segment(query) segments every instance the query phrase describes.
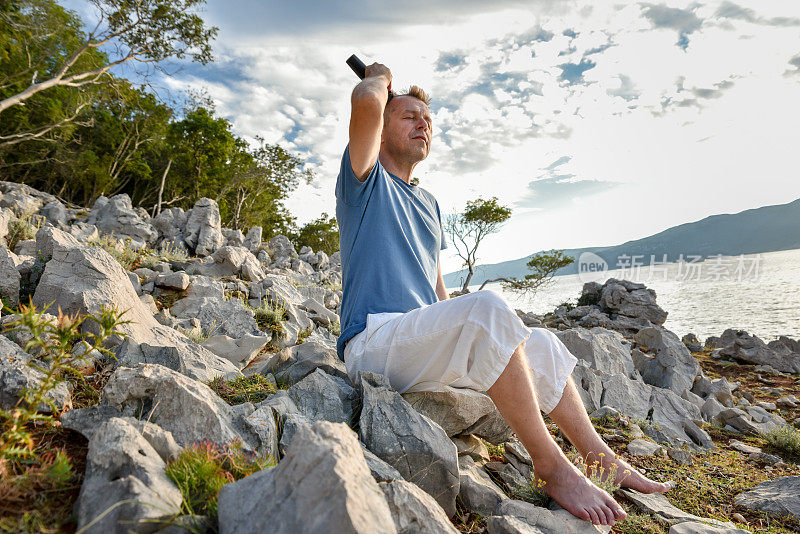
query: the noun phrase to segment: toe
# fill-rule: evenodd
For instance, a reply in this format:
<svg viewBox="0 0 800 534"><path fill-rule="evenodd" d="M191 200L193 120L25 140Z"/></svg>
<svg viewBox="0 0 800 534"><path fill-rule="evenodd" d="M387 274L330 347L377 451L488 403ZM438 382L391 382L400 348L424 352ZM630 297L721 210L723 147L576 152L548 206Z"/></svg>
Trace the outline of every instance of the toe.
<svg viewBox="0 0 800 534"><path fill-rule="evenodd" d="M588 508L587 511L590 517L590 521L594 524L602 524L597 512L592 508Z"/></svg>

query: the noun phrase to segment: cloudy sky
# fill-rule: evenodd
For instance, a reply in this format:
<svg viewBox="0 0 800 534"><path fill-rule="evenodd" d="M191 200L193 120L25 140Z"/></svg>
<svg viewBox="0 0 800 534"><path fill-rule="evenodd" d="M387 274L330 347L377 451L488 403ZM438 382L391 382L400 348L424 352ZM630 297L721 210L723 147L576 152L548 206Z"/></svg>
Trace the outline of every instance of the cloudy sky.
<svg viewBox="0 0 800 534"><path fill-rule="evenodd" d="M435 195L444 213L459 210L472 198L496 196L513 210L512 220L482 245L478 261L486 263L518 258L542 249L613 245L711 215L788 202L800 197L800 176L796 164L800 135L800 2L783 0L644 3L596 1L410 1L401 3L297 0L290 2L209 0L202 16L219 29L213 65L186 65L158 82L163 90L206 89L222 115L247 139L259 135L301 154L316 169L317 180L298 189L287 203L301 223L335 209L334 184L347 139L350 92L358 80L344 62L354 52L366 62L379 61L392 69L395 90L417 83L431 93L434 136L430 157L415 168L421 185ZM461 267L452 246L441 259L444 273Z"/></svg>

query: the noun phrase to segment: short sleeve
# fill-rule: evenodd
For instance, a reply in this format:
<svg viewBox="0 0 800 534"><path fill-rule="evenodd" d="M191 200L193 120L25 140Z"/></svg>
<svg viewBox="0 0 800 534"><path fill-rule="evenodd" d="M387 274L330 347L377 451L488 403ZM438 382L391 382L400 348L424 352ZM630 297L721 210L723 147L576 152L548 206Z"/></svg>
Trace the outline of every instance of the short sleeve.
<svg viewBox="0 0 800 534"><path fill-rule="evenodd" d="M441 235L441 245L440 250L444 250L444 249L448 248L444 229L443 225L439 206L437 201L434 199L436 207L437 214L439 219L439 223Z"/></svg>
<svg viewBox="0 0 800 534"><path fill-rule="evenodd" d="M367 192L375 181L378 171L379 163L377 159L366 179L362 182L356 178L351 164L348 144L343 155L335 190L336 198L340 200L345 204L352 206L357 206L362 204L367 195Z"/></svg>

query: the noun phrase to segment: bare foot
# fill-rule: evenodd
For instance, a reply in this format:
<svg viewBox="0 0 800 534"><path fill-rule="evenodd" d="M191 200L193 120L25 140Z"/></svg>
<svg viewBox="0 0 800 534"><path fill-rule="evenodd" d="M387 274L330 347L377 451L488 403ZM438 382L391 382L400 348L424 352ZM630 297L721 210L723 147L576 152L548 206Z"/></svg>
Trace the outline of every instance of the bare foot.
<svg viewBox="0 0 800 534"><path fill-rule="evenodd" d="M603 473L602 478L604 481L610 472L615 472L615 478L614 482L622 487L636 490L642 493L663 493L672 489L675 485L674 481L662 482L657 482L643 475L621 458L616 456L609 448L609 453L599 453L600 464L603 469ZM592 469L592 464L595 464L596 460L591 460L591 455L587 462L587 472L591 477ZM616 464L616 472L612 468L612 464Z"/></svg>
<svg viewBox="0 0 800 534"><path fill-rule="evenodd" d="M618 521L625 519L626 513L616 501L606 492L596 486L573 465L565 458L557 458L553 467L549 469L537 465L534 469L538 477L545 482L543 488L547 494L565 509L580 519L590 521L594 524L613 525Z"/></svg>

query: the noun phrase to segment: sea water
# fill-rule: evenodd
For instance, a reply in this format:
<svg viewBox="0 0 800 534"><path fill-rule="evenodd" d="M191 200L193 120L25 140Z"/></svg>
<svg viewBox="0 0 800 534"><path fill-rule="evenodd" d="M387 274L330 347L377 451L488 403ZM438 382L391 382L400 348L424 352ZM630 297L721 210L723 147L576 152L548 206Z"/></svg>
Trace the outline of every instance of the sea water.
<svg viewBox="0 0 800 534"><path fill-rule="evenodd" d="M487 284L485 289L501 293L513 308L538 314L550 313L565 300L575 304L585 282L591 280L602 283L609 278L625 279L643 283L657 293L657 303L669 313L664 326L680 336L692 332L702 340L711 335L719 336L727 328L743 329L767 342L783 335L796 339L800 338L800 249L747 255L711 257L701 261L682 261L653 266L637 266L635 261L626 263L624 267L591 274L577 274L554 277L532 296L525 296L503 289L499 283ZM479 285L470 286L470 291L477 291Z"/></svg>

